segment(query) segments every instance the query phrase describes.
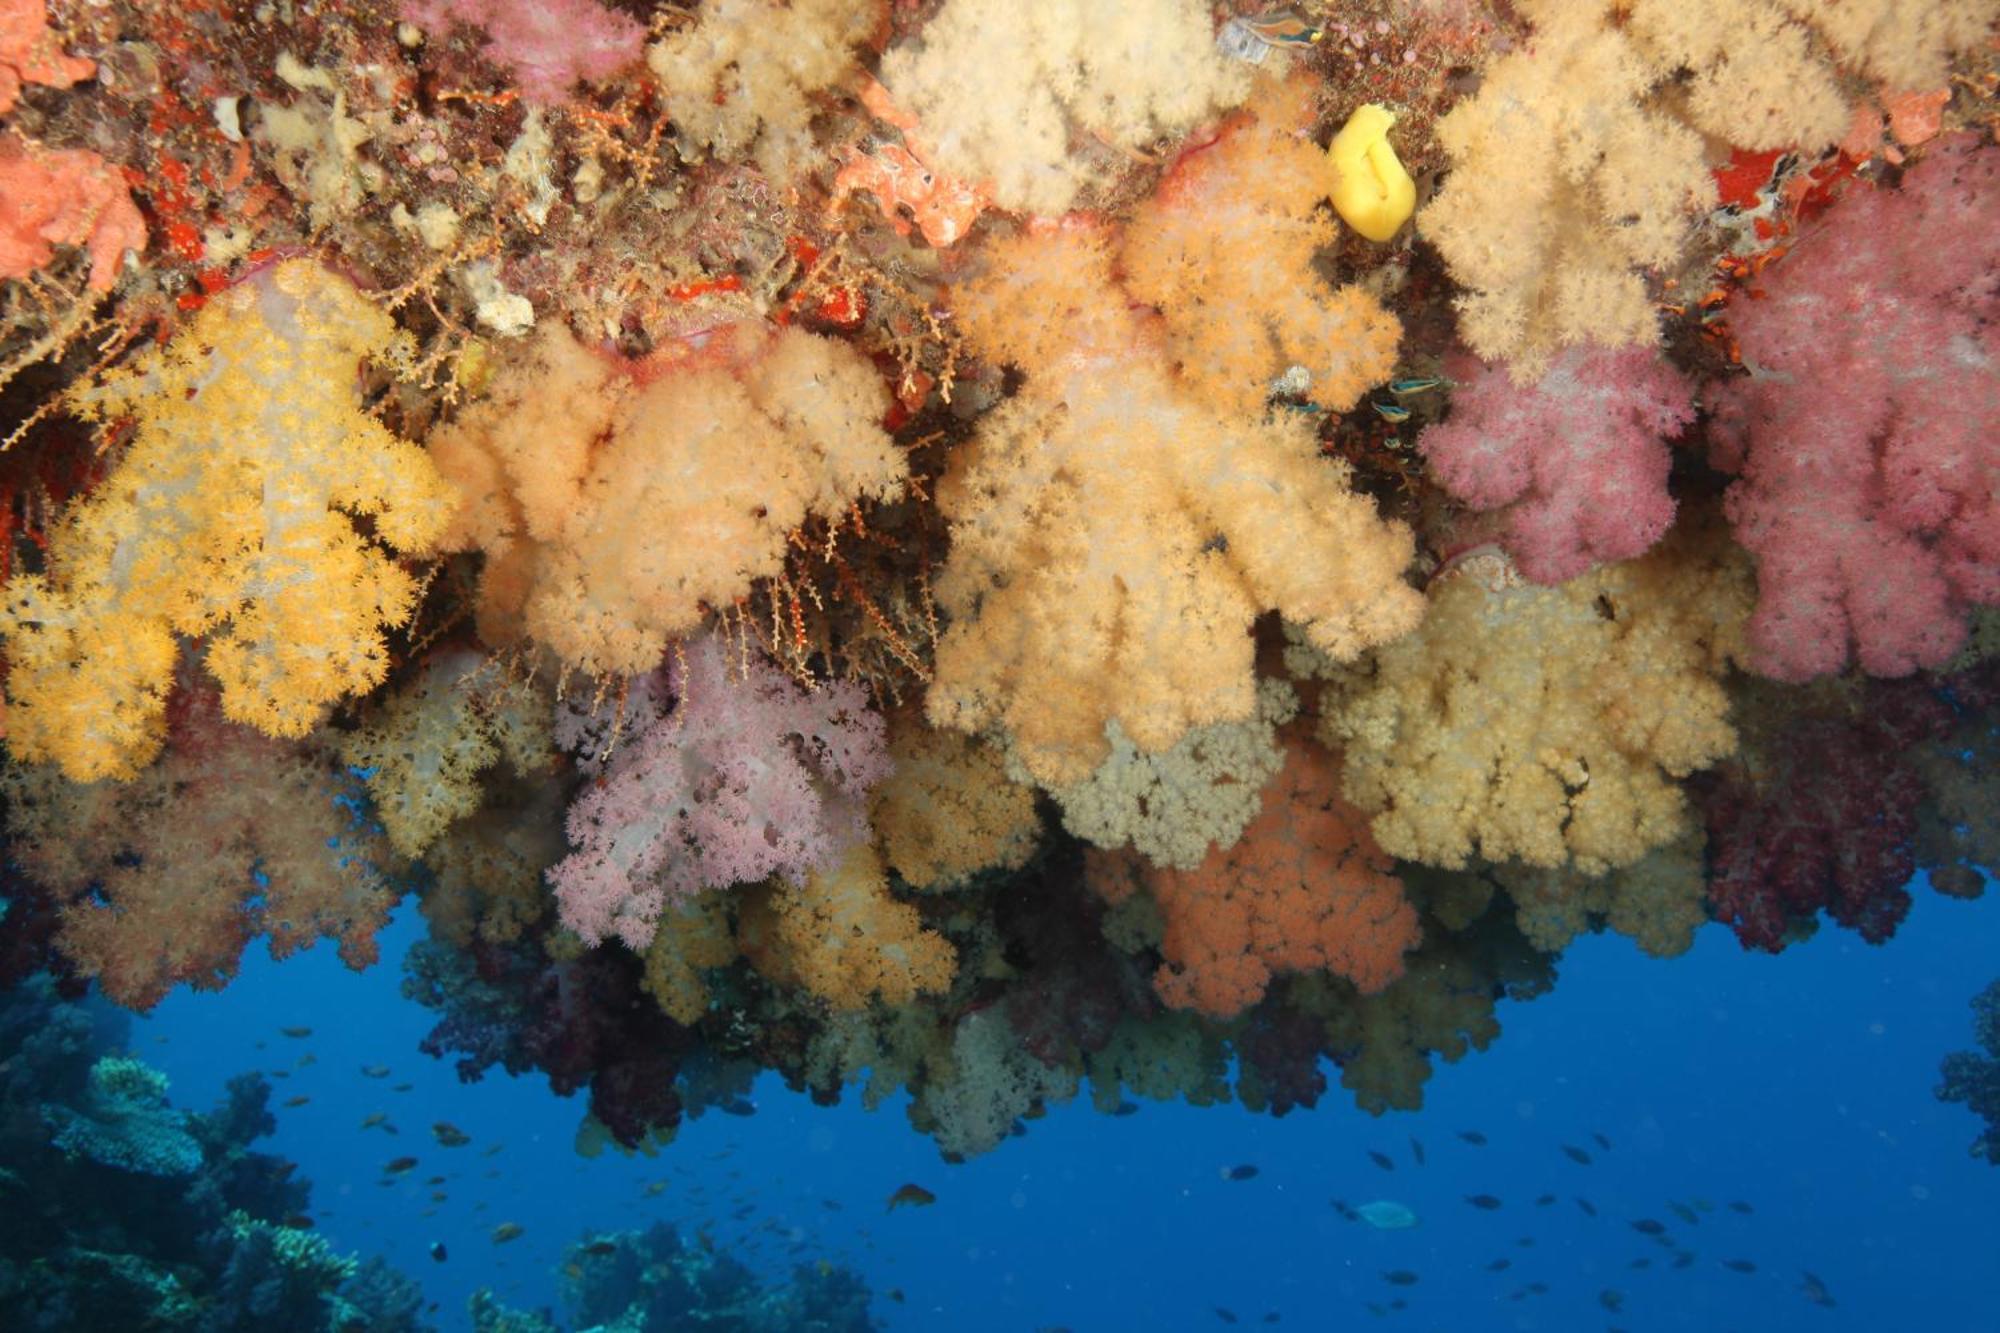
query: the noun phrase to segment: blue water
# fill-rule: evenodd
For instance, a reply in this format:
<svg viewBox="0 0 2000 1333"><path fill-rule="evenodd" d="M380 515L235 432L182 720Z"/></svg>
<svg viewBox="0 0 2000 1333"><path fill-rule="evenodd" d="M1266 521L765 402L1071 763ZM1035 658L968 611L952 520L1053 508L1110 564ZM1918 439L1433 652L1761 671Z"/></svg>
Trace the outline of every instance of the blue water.
<svg viewBox="0 0 2000 1333"><path fill-rule="evenodd" d="M468 1293L487 1284L511 1304L556 1307L562 1248L587 1232L671 1220L774 1275L821 1257L857 1268L873 1288L886 1329L1209 1329L1279 1317L1278 1328L1745 1330L2000 1330L2000 1170L1966 1156L1978 1122L1932 1096L1942 1055L1972 1045L1968 1000L2000 970L2000 894L1967 904L1923 892L1895 940L1877 949L1831 929L1775 958L1744 953L1726 929L1706 927L1687 957L1655 962L1615 935L1580 939L1561 960L1557 987L1532 1003L1502 1002L1500 1040L1435 1073L1422 1112L1369 1118L1333 1086L1319 1108L1272 1120L1229 1107L1156 1106L1113 1119L1079 1102L1054 1109L991 1154L954 1167L904 1122L900 1100L869 1114L854 1099L823 1109L765 1076L753 1118L704 1115L654 1158L575 1154L583 1102L498 1072L471 1086L415 1048L435 1016L400 998L400 955L423 926L407 905L383 940L383 964L354 975L324 946L275 966L259 954L222 995L175 994L133 1030L137 1053L171 1074L178 1104L205 1108L246 1067L279 1072L273 1101L309 1096L261 1146L294 1159L314 1182L319 1229L341 1247L383 1254L426 1286L440 1328L463 1328ZM1400 1201L1420 1216L1415 1229L1381 1232L1342 1218L1332 1199ZM1697 1260L1676 1271L1666 1248L1628 1224L1656 1218ZM933 1207L886 1210L887 1195L907 1181L935 1192ZM435 1119L459 1125L474 1143L445 1150L429 1134ZM1802 1269L1823 1278L1836 1304L1823 1308L1801 1294ZM410 1153L421 1163L389 1187L380 1184L383 1162ZM520 1240L495 1246L489 1232L504 1220L526 1227ZM433 1206L425 1179L442 1173L447 1201ZM382 1110L401 1133L358 1126ZM1502 1199L1494 1212L1467 1205L1470 1193ZM1230 1166L1257 1166L1252 1179L1224 1179ZM1389 1270L1416 1273L1414 1285L1391 1286ZM1682 1222L1668 1202L1696 1209L1697 1225Z"/></svg>

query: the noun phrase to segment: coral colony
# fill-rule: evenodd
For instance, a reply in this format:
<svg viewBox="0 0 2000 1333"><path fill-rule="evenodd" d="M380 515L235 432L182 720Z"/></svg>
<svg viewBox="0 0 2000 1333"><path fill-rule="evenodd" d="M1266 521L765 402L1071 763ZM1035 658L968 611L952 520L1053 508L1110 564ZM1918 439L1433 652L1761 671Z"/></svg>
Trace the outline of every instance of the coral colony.
<svg viewBox="0 0 2000 1333"><path fill-rule="evenodd" d="M395 903L414 894L429 927L405 980L465 1078L496 1064L590 1094L583 1142L657 1143L768 1068L820 1100L908 1092L913 1123L954 1157L985 1151L1051 1100L1230 1099L1279 1114L1324 1096L1328 1069L1370 1111L1417 1106L1433 1067L1496 1039L1495 1000L1541 992L1571 939L1606 927L1670 957L1707 922L1774 952L1827 921L1882 943L1911 909L1910 881L1976 897L2000 847L1992 780L2000 654L2000 68L1995 0L1370 0L1287 9L1189 0L605 0L0 1L0 628L9 876L0 959L146 1010L177 985L223 988L257 938L280 957L324 938L363 968ZM203 1170L201 1133L100 1149L105 1124L169 1123L147 1071L106 1058L78 1074L53 1132L129 1172Z"/></svg>

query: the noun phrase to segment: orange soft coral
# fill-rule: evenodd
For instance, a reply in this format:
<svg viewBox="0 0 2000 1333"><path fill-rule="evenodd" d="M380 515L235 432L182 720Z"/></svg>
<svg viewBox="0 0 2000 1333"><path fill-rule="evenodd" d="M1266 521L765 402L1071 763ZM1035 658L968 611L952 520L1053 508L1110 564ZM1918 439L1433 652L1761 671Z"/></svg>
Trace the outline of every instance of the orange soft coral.
<svg viewBox="0 0 2000 1333"><path fill-rule="evenodd" d="M1421 614L1421 599L1400 577L1412 553L1411 535L1349 489L1345 466L1320 457L1312 428L1293 413L1270 418L1232 413L1175 378L1157 321L1136 310L1115 281L1106 233L1084 222L988 245L985 271L958 291L961 325L975 349L1028 371L1025 390L986 417L973 444L957 452L937 494L952 527L952 553L937 592L953 623L938 646L936 678L926 704L933 722L963 730L1005 729L1029 774L1047 786L1079 783L1111 752L1105 728L1113 719L1142 750L1163 751L1193 727L1248 718L1257 706L1250 626L1260 613L1275 609L1302 623L1322 650L1344 660L1411 629Z"/></svg>
<svg viewBox="0 0 2000 1333"><path fill-rule="evenodd" d="M955 949L944 937L924 927L917 909L892 897L880 857L869 843L857 844L834 869L808 875L800 886L780 879L746 901L741 916L738 945L756 969L777 985L800 985L838 1010L862 1009L878 998L887 1005L909 1004L920 994L937 994L950 987L958 963Z"/></svg>
<svg viewBox="0 0 2000 1333"><path fill-rule="evenodd" d="M1262 812L1233 847L1212 854L1192 872L1157 868L1142 873L1164 916L1163 962L1154 985L1168 1005L1228 1018L1260 1000L1275 972L1325 970L1349 979L1364 995L1378 992L1402 974L1404 953L1419 943L1419 921L1361 815L1339 796L1338 764L1331 755L1303 741L1292 740L1284 767L1265 792ZM1126 891L1101 862L1091 880L1114 901Z"/></svg>
<svg viewBox="0 0 2000 1333"><path fill-rule="evenodd" d="M1400 329L1397 319L1357 285L1330 290L1314 268L1314 256L1337 239L1337 226L1325 210L1325 156L1306 134L1311 126L1311 83L1267 84L1247 114L1227 125L1214 143L1186 152L1128 227L1119 260L1131 293L1160 309L1180 377L1205 399L1239 413L1261 412L1273 380L1296 365L1310 374L1307 396L1330 411L1345 411L1394 368Z"/></svg>

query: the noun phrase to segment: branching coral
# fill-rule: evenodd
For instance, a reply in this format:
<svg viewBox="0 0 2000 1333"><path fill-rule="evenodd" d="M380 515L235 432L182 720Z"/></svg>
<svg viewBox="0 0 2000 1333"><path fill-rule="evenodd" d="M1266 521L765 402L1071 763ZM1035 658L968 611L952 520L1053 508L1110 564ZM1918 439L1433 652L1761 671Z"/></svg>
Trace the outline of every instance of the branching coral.
<svg viewBox="0 0 2000 1333"><path fill-rule="evenodd" d="M1263 794L1263 810L1233 846L1215 851L1193 870L1151 869L1141 877L1158 902L1166 925L1155 986L1166 1003L1227 1019L1260 1000L1274 972L1324 970L1349 979L1364 993L1377 992L1401 974L1403 953L1418 943L1418 922L1360 813L1347 806L1338 793L1338 765L1327 753L1302 740L1289 744L1284 768ZM1099 892L1119 897L1126 883L1100 869L1091 878Z"/></svg>
<svg viewBox="0 0 2000 1333"><path fill-rule="evenodd" d="M940 643L928 709L934 721L965 730L1003 728L1028 771L1046 785L1084 779L1110 752L1105 727L1114 718L1141 749L1164 750L1192 727L1247 718L1256 706L1250 626L1260 611L1276 608L1298 621L1324 650L1344 659L1412 628L1422 601L1400 578L1413 549L1407 529L1380 521L1370 504L1347 489L1344 468L1317 457L1309 428L1297 420L1238 419L1182 389L1166 370L1156 330L1131 310L1113 280L1107 236L1086 225L989 245L986 273L958 293L963 325L976 348L1028 370L1027 389L988 415L973 446L959 452L939 489L939 504L952 523L953 550L937 591L953 622Z"/></svg>
<svg viewBox="0 0 2000 1333"><path fill-rule="evenodd" d="M1753 375L1719 392L1719 461L1742 475L1727 499L1737 538L1758 557L1759 604L1749 630L1755 669L1778 680L1801 681L1843 668L1851 656L1870 674L1891 676L1943 665L1962 645L1968 606L2000 604L2000 413L2000 279L2000 229L1991 224L2000 202L2000 152L1963 137L1937 146L1894 190L1858 189L1841 202L1827 222L1763 274L1760 298L1732 306L1731 324Z"/></svg>
<svg viewBox="0 0 2000 1333"><path fill-rule="evenodd" d="M1249 89L1248 69L1217 52L1208 8L1190 0L950 0L924 28L918 43L893 49L882 61L881 81L922 125L938 166L959 177L989 184L996 202L1006 208L1046 214L1063 213L1101 173L1070 149L1078 133L1120 150L1144 149L1160 137L1176 135L1241 99Z"/></svg>
<svg viewBox="0 0 2000 1333"><path fill-rule="evenodd" d="M1347 795L1371 815L1381 846L1397 857L1456 868L1475 856L1551 868L1571 863L1589 875L1631 863L1687 828L1678 780L1729 753L1737 744L1720 678L1742 649L1740 636L1751 593L1743 558L1705 529L1670 541L1640 561L1611 566L1552 589L1457 573L1437 585L1422 629L1337 682L1325 704L1324 735L1345 748Z"/></svg>
<svg viewBox="0 0 2000 1333"><path fill-rule="evenodd" d="M845 850L865 836L864 797L888 771L883 725L856 686L838 682L810 695L760 656L737 664L723 639L707 635L677 652L668 679L676 710L630 737L571 808L567 826L574 851L549 872L565 924L593 945L615 934L635 951L647 948L662 909L701 892L782 874L795 880L832 867Z"/></svg>
<svg viewBox="0 0 2000 1333"><path fill-rule="evenodd" d="M697 631L708 609L732 606L756 581L780 572L790 536L810 515L840 516L859 498L892 495L903 483L906 461L877 424L889 407L888 391L871 365L852 347L793 328L774 333L745 326L710 331L711 344L684 363L621 368L556 325L497 376L489 395L428 441L432 456L462 499L445 541L448 548L486 550L479 629L490 644L532 639L552 649L566 665L601 675L633 675L656 667L668 640Z"/></svg>
<svg viewBox="0 0 2000 1333"><path fill-rule="evenodd" d="M133 776L159 749L176 633L207 638L206 661L228 716L281 738L306 735L335 701L379 684L388 669L384 630L405 623L414 603L415 581L390 558L393 550L420 552L442 531L450 497L425 457L363 412L356 387L357 363L392 349L394 325L346 282L309 261L291 261L221 294L166 348L72 396L76 409L96 419L137 418L133 441L106 481L68 511L51 543L46 573L9 581L0 623L10 658L8 746L23 761L56 760L74 780ZM356 529L361 515L371 521L372 536Z"/></svg>

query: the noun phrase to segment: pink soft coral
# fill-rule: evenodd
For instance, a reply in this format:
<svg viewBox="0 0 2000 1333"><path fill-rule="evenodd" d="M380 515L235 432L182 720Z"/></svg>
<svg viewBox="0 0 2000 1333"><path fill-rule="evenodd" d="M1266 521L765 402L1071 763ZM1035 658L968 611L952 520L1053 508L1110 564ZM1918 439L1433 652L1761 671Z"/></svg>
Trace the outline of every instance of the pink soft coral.
<svg viewBox="0 0 2000 1333"><path fill-rule="evenodd" d="M1588 347L1568 350L1533 385L1519 386L1502 366L1483 366L1454 393L1451 420L1423 431L1418 445L1441 482L1459 500L1477 510L1505 509L1506 546L1522 573L1535 582L1554 585L1579 576L1597 564L1638 557L1652 546L1670 526L1676 508L1667 486L1672 459L1662 437L1677 433L1693 416L1692 392L1681 376L1649 349Z"/></svg>
<svg viewBox="0 0 2000 1333"><path fill-rule="evenodd" d="M12 110L24 84L66 88L96 72L92 60L65 55L56 36L49 30L43 0L0 0L0 114Z"/></svg>
<svg viewBox="0 0 2000 1333"><path fill-rule="evenodd" d="M440 33L455 20L485 31L484 51L490 59L511 69L521 91L531 102L554 104L564 101L577 80L601 80L639 59L646 30L635 21L590 0L406 0L401 9L405 18Z"/></svg>
<svg viewBox="0 0 2000 1333"><path fill-rule="evenodd" d="M759 655L740 661L729 646L710 635L672 655L667 684L677 706L618 745L599 777L570 808L567 831L576 851L549 871L564 923L592 945L614 934L639 951L650 943L663 908L706 890L781 874L795 881L826 868L865 834L865 794L889 772L884 726L858 686L840 681L809 694Z"/></svg>
<svg viewBox="0 0 2000 1333"><path fill-rule="evenodd" d="M1993 320L2000 312L2000 154L1963 138L1941 146L1906 175L1899 190L1860 189L1766 275L1763 298L1732 307L1731 319L1752 378L1726 387L1718 398L1718 463L1742 474L1727 498L1737 536L1759 559L1760 603L1749 630L1756 669L1779 680L1799 681L1844 668L1851 653L1870 674L1888 677L1940 666L1963 644L1967 608L2000 603L2000 344Z"/></svg>

